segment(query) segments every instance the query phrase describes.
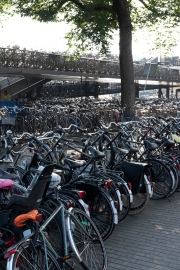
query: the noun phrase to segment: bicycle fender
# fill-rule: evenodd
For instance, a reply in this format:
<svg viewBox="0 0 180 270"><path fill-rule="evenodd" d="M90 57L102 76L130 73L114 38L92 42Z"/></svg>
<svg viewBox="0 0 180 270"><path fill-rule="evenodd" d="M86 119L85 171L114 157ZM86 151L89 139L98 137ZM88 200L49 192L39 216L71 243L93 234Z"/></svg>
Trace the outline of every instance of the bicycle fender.
<svg viewBox="0 0 180 270"><path fill-rule="evenodd" d="M116 190L116 192L118 197L119 203L119 210L122 211L123 207L122 200L121 199L121 195L119 190Z"/></svg>
<svg viewBox="0 0 180 270"><path fill-rule="evenodd" d="M172 190L174 188L175 184L175 179L174 174L171 169L170 173L173 181L172 186Z"/></svg>
<svg viewBox="0 0 180 270"><path fill-rule="evenodd" d="M115 207L114 202L110 196L108 196L112 206L113 212L113 218L114 224L118 224L118 216L117 209Z"/></svg>
<svg viewBox="0 0 180 270"><path fill-rule="evenodd" d="M15 254L12 254L7 260L6 269L13 269L13 265L14 257Z"/></svg>
<svg viewBox="0 0 180 270"><path fill-rule="evenodd" d="M152 182L149 182L147 177L144 173L144 181L146 186L147 184L148 190L149 195L150 193L150 197L152 197L153 193L153 189L151 183Z"/></svg>
<svg viewBox="0 0 180 270"><path fill-rule="evenodd" d="M128 183L123 183L126 187L129 193L130 201L131 204L133 201L133 196L132 192L129 188L127 184Z"/></svg>
<svg viewBox="0 0 180 270"><path fill-rule="evenodd" d="M83 207L84 209L86 214L90 217L90 213L88 209L88 205L81 199L78 200Z"/></svg>

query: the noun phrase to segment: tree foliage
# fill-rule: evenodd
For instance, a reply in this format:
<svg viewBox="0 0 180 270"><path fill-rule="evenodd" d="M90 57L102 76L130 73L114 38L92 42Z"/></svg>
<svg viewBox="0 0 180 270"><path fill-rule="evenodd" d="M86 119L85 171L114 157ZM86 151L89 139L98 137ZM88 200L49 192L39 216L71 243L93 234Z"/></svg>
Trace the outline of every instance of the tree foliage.
<svg viewBox="0 0 180 270"><path fill-rule="evenodd" d="M2 19L2 16L4 16L12 14L12 1L10 0L0 0L0 14ZM1 19L0 21L1 23Z"/></svg>
<svg viewBox="0 0 180 270"><path fill-rule="evenodd" d="M71 47L76 43L76 50L78 47L81 52L88 49L92 50L95 48L103 53L107 53L112 40L114 31L120 28L117 11L117 1L128 2L128 4L132 26L132 30L136 30L137 28L148 27L165 22L164 26L168 28L178 24L180 21L180 0L97 0L40 0L14 0L13 3L19 13L23 16L29 16L37 20L45 22L54 21L65 21L70 24L73 24L72 30L67 35L69 47Z"/></svg>

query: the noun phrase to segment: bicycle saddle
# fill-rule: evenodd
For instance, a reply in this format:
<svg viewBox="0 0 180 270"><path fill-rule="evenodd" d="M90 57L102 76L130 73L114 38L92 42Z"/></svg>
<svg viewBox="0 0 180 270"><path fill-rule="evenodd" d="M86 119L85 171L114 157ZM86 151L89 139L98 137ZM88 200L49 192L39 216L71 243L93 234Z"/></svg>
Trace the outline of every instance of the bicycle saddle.
<svg viewBox="0 0 180 270"><path fill-rule="evenodd" d="M129 151L125 149L114 147L113 148L114 152L118 154L119 155L125 155L129 153Z"/></svg>
<svg viewBox="0 0 180 270"><path fill-rule="evenodd" d="M150 137L148 137L148 141L152 142L153 143L158 144L158 145L162 143L163 142L159 139L154 138Z"/></svg>
<svg viewBox="0 0 180 270"><path fill-rule="evenodd" d="M13 185L13 181L9 179L0 179L0 189L7 189L12 187Z"/></svg>
<svg viewBox="0 0 180 270"><path fill-rule="evenodd" d="M0 170L0 179L10 179L14 181L15 180L19 180L19 176L15 174L9 173L1 169Z"/></svg>
<svg viewBox="0 0 180 270"><path fill-rule="evenodd" d="M165 137L162 137L162 142L164 145L165 146L169 149L173 146L174 146L174 142L171 140Z"/></svg>
<svg viewBox="0 0 180 270"><path fill-rule="evenodd" d="M149 142L148 140L144 140L144 144L146 149L152 151L156 149L158 147L157 144Z"/></svg>
<svg viewBox="0 0 180 270"><path fill-rule="evenodd" d="M89 146L88 149L91 153L93 158L96 159L101 159L105 157L105 154L95 149L91 146Z"/></svg>
<svg viewBox="0 0 180 270"><path fill-rule="evenodd" d="M129 151L129 153L135 153L139 152L139 149L134 147L127 143L125 145Z"/></svg>

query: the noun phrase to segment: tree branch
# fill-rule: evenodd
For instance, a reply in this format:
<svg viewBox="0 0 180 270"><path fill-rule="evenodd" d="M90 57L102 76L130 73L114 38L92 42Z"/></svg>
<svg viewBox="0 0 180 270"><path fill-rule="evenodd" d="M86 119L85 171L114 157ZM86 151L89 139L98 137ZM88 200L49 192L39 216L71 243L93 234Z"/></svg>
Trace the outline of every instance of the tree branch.
<svg viewBox="0 0 180 270"><path fill-rule="evenodd" d="M72 2L76 5L81 9L84 10L85 9L85 5L84 5L77 0L70 0L70 2ZM68 1L67 0L67 2L68 2Z"/></svg>
<svg viewBox="0 0 180 270"><path fill-rule="evenodd" d="M95 11L112 11L112 7L110 8L111 7L107 7L103 6L105 7L99 6L97 6L92 9Z"/></svg>
<svg viewBox="0 0 180 270"><path fill-rule="evenodd" d="M144 1L145 0L139 0L139 2L141 2L145 8L152 12L156 12L156 10L152 8L149 7Z"/></svg>
<svg viewBox="0 0 180 270"><path fill-rule="evenodd" d="M69 3L67 2L72 2L73 3L77 6L82 10L86 9L85 8L85 5L84 5L77 0L62 0L60 3L58 0L58 8L62 8L64 4Z"/></svg>
<svg viewBox="0 0 180 270"><path fill-rule="evenodd" d="M85 10L86 5L84 5L80 2L77 0L63 0L65 1L61 1L58 6L59 6L60 9L64 4L68 2L72 2L73 3L77 6L82 10ZM111 11L111 8L104 6L104 7L100 5L95 6L92 10L95 11Z"/></svg>
<svg viewBox="0 0 180 270"><path fill-rule="evenodd" d="M139 0L139 2L141 2L149 11L149 8L147 4L142 0Z"/></svg>

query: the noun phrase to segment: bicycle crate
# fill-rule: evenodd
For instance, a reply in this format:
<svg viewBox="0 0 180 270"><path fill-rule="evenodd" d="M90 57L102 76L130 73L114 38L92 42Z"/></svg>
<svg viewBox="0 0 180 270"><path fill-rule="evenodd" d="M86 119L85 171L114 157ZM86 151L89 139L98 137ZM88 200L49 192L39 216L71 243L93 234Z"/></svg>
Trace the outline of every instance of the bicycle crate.
<svg viewBox="0 0 180 270"><path fill-rule="evenodd" d="M15 125L15 117L2 117L1 120L1 125Z"/></svg>

